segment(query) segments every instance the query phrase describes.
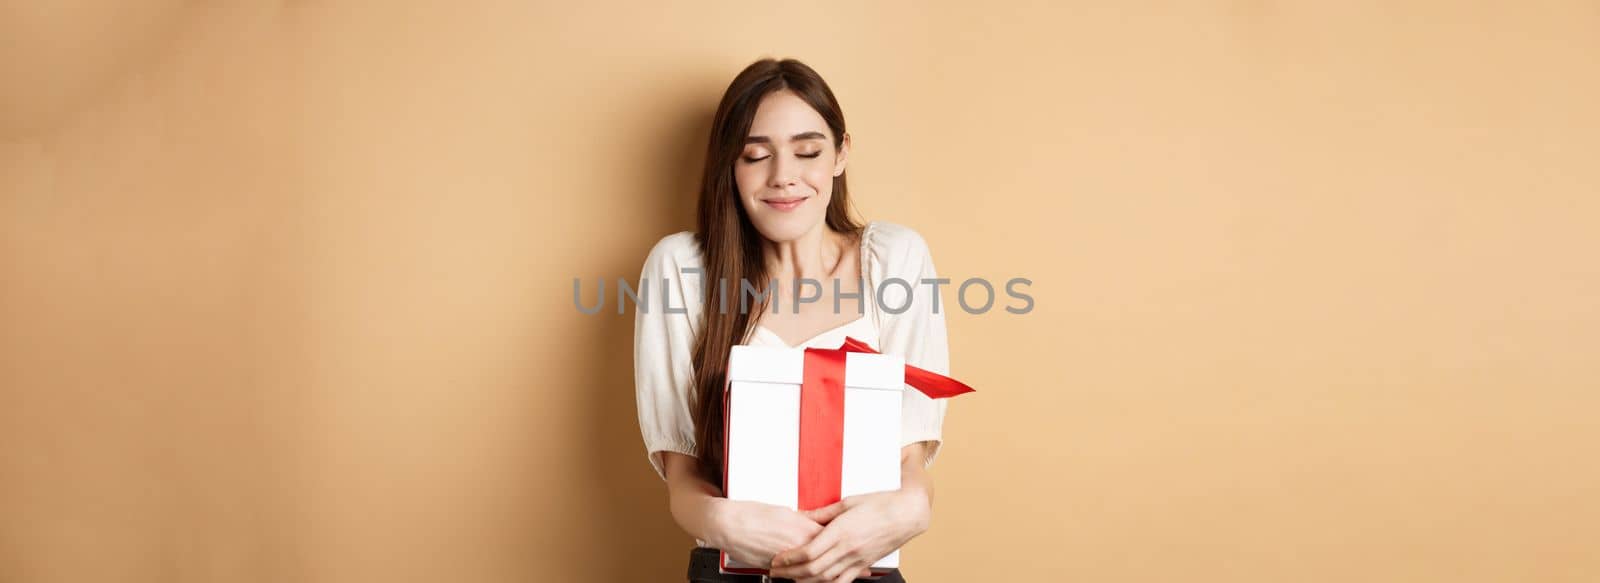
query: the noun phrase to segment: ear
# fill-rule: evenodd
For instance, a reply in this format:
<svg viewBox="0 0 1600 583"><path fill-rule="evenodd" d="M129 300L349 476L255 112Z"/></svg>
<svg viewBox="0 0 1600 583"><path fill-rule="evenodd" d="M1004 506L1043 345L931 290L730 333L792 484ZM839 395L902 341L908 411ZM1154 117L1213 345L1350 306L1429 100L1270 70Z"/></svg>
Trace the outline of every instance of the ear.
<svg viewBox="0 0 1600 583"><path fill-rule="evenodd" d="M847 131L843 136L836 159L835 167L832 174L836 177L840 176L845 170L851 143L851 136Z"/></svg>

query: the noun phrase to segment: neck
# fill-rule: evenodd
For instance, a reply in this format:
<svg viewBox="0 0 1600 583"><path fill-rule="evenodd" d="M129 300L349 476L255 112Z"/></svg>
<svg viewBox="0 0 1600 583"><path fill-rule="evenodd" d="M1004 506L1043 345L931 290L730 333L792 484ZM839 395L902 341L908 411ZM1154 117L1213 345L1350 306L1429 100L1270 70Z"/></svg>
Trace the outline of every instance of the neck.
<svg viewBox="0 0 1600 583"><path fill-rule="evenodd" d="M763 241L763 253L769 276L782 281L791 281L805 278L820 280L831 277L839 268L844 249L844 236L827 228L825 223L819 223L816 228L793 240L781 242Z"/></svg>

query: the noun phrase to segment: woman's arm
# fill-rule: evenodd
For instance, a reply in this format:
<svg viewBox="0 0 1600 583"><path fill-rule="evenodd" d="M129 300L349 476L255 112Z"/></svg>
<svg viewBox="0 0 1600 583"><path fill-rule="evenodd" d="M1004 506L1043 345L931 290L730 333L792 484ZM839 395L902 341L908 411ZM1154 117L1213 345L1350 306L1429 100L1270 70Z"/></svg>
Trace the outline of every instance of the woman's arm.
<svg viewBox="0 0 1600 583"><path fill-rule="evenodd" d="M905 446L902 450L902 482L901 491L909 495L920 495L919 504L913 506L914 513L922 520L914 536L926 531L930 527L933 499L933 485L931 476L926 469L928 457L932 454L933 442L925 441Z"/></svg>
<svg viewBox="0 0 1600 583"><path fill-rule="evenodd" d="M670 512L675 521L687 534L714 546L719 544L715 523L718 500L726 501L719 488L709 483L696 472L696 460L689 456L674 452L662 452L669 495Z"/></svg>
<svg viewBox="0 0 1600 583"><path fill-rule="evenodd" d="M675 521L685 532L715 548L728 552L735 560L752 565L771 565L773 557L779 552L806 544L823 529L820 524L789 508L756 502L727 500L718 487L706 481L696 470L697 461L693 457L673 452L664 452L671 513Z"/></svg>

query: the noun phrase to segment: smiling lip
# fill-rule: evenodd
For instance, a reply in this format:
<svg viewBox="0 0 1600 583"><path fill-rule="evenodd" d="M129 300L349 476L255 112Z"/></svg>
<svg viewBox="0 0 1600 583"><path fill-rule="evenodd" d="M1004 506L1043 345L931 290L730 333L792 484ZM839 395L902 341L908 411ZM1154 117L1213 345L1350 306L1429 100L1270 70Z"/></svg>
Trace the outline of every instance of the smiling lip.
<svg viewBox="0 0 1600 583"><path fill-rule="evenodd" d="M785 212L794 210L803 204L810 197L791 197L789 198L782 198L764 199L763 202L777 210Z"/></svg>

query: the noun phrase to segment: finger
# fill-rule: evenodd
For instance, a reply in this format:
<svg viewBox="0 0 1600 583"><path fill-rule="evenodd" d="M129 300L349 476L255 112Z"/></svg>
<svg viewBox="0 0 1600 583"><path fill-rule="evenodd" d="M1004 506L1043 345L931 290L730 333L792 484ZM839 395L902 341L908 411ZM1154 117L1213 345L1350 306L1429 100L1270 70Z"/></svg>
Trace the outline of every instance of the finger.
<svg viewBox="0 0 1600 583"><path fill-rule="evenodd" d="M773 572L772 577L788 578L819 583L830 583L842 573L851 571L844 562L845 556L845 550L842 545L837 545L818 558L810 562L791 566L783 572Z"/></svg>
<svg viewBox="0 0 1600 583"><path fill-rule="evenodd" d="M795 530L803 537L793 545L798 546L813 539L816 536L825 528L825 525L819 523L807 516L801 515L797 515Z"/></svg>
<svg viewBox="0 0 1600 583"><path fill-rule="evenodd" d="M786 566L772 570L771 576L777 578L804 579L817 579L828 573L829 569L842 558L844 549L839 545L829 543L829 546L814 554L803 561L793 560L800 556L798 552L792 555ZM823 534L833 536L828 531Z"/></svg>
<svg viewBox="0 0 1600 583"><path fill-rule="evenodd" d="M826 571L822 581L829 583L849 583L855 580L857 572L857 567L849 564L842 557L840 561Z"/></svg>
<svg viewBox="0 0 1600 583"><path fill-rule="evenodd" d="M838 535L834 532L824 529L803 546L781 552L773 560L772 567L776 570L782 570L795 566L810 563L833 547Z"/></svg>
<svg viewBox="0 0 1600 583"><path fill-rule="evenodd" d="M770 567L774 568L802 563L811 557L801 557L805 550L826 528L808 520L799 520L796 525L796 531L787 534L793 535L791 539L783 543L782 550L772 557Z"/></svg>
<svg viewBox="0 0 1600 583"><path fill-rule="evenodd" d="M806 511L805 514L808 518L819 524L827 524L843 513L847 508L845 502L842 500L833 504L812 510Z"/></svg>

